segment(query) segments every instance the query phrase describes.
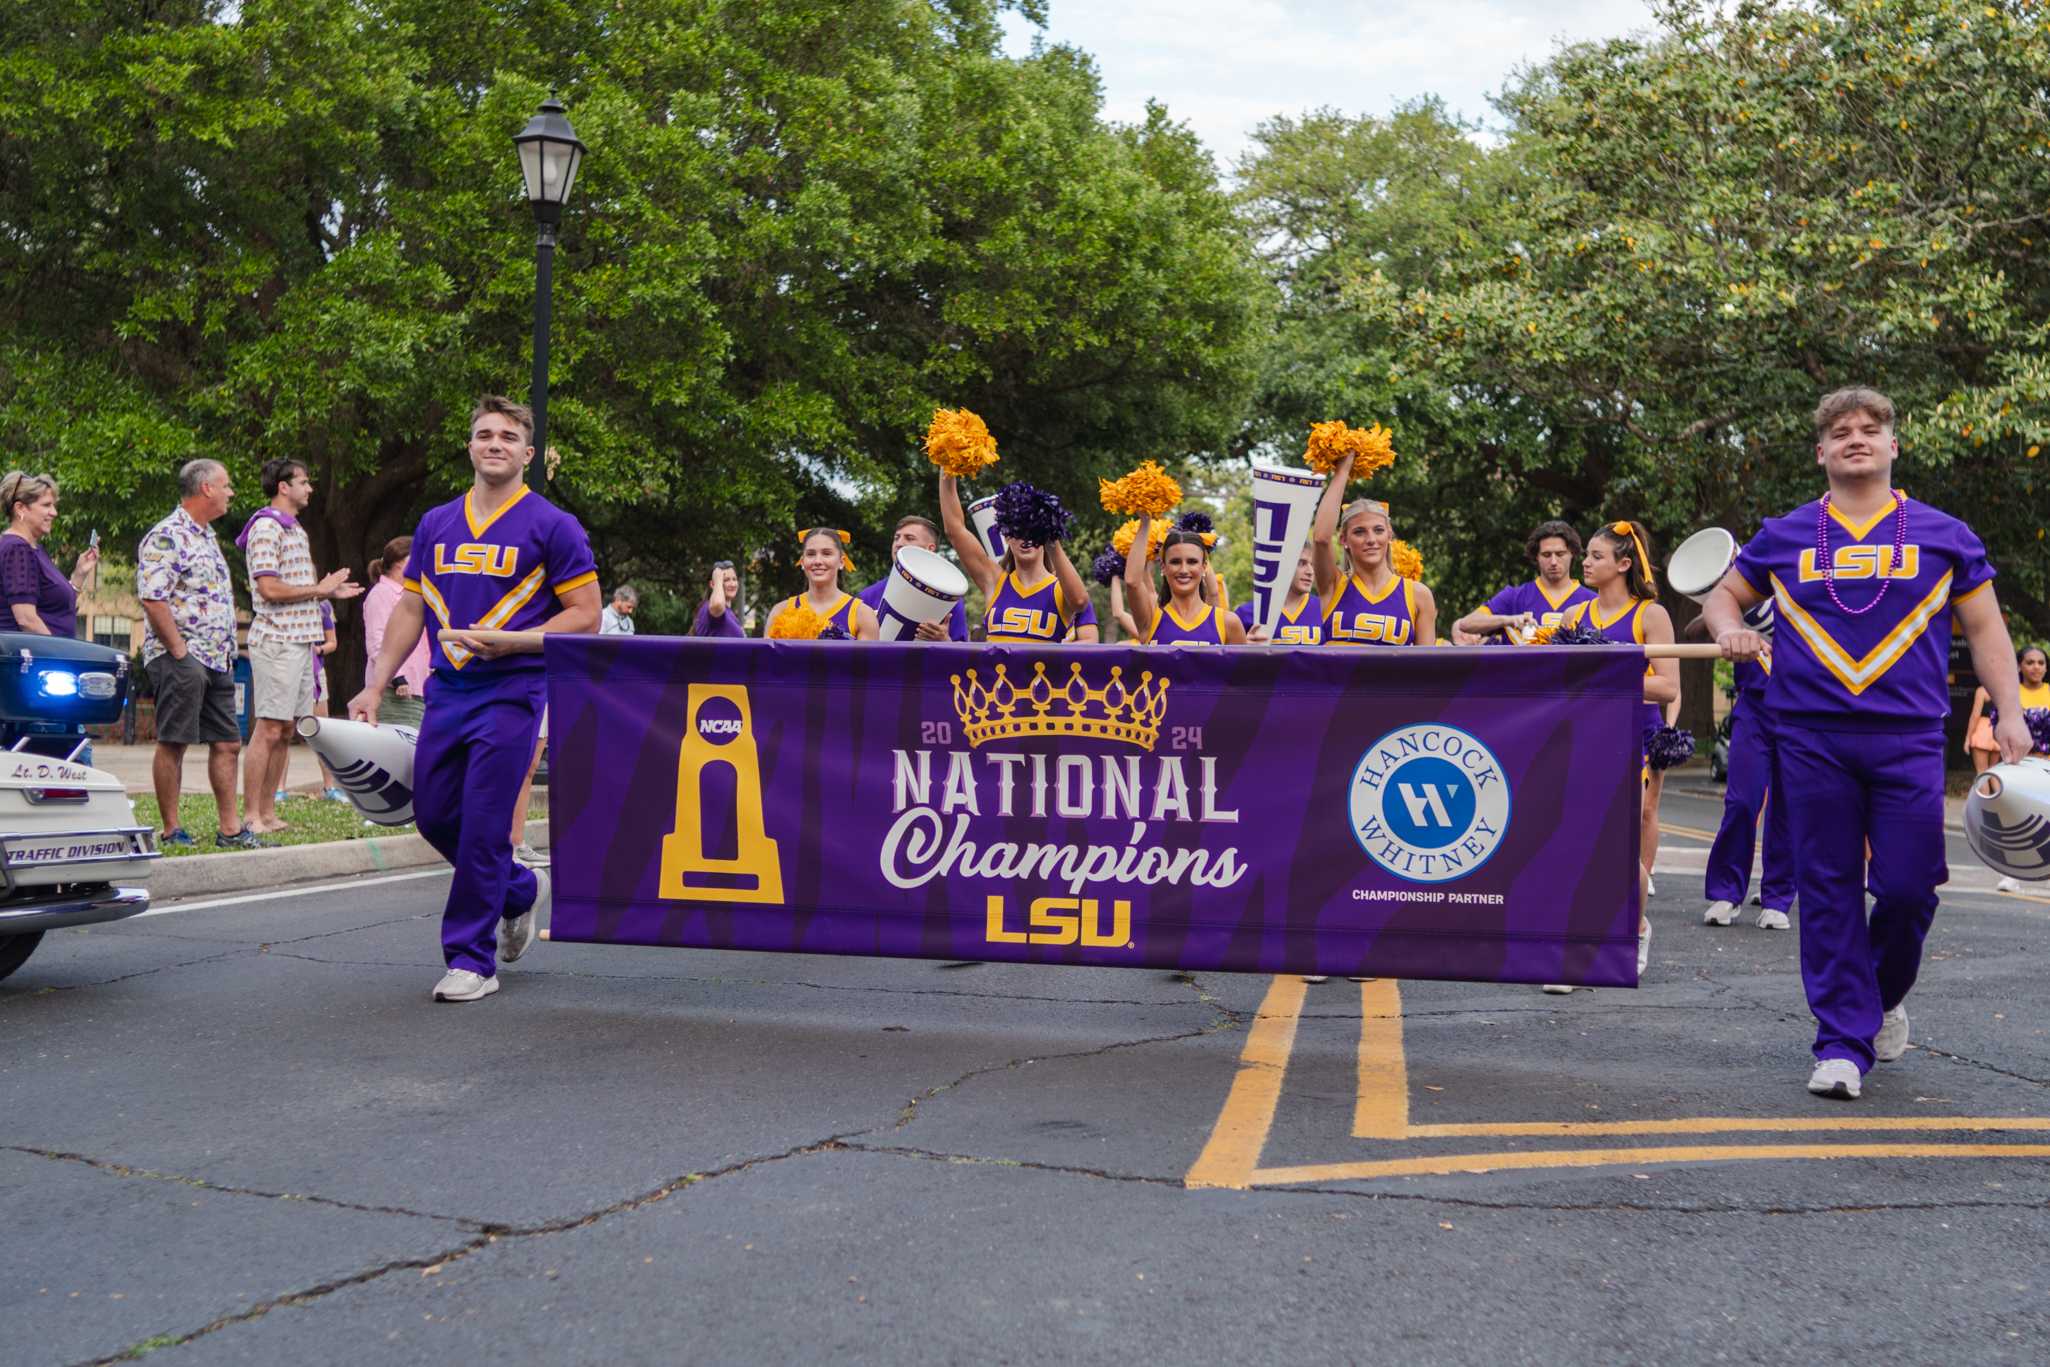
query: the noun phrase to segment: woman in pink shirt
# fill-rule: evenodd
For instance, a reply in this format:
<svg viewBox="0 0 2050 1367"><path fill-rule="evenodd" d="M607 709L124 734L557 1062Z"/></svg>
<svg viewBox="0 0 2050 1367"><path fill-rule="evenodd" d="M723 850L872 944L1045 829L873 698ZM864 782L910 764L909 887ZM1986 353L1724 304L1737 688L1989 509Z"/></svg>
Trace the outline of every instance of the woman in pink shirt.
<svg viewBox="0 0 2050 1367"><path fill-rule="evenodd" d="M414 538L400 535L387 543L380 558L373 560L368 568L372 584L364 599L365 646L369 662L378 659L389 617L404 591L402 576ZM430 671L427 637L424 633L387 688L378 713L379 721L419 727L424 711L424 690Z"/></svg>

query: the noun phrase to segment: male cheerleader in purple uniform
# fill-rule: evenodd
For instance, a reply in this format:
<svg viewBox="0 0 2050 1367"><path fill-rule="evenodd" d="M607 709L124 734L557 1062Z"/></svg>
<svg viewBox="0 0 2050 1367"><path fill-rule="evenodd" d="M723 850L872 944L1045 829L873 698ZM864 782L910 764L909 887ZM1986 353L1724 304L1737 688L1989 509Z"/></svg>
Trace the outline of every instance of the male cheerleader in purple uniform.
<svg viewBox="0 0 2050 1367"><path fill-rule="evenodd" d="M1526 640L1535 629L1558 627L1567 608L1594 597L1593 591L1572 575L1572 562L1584 549L1578 531L1563 521L1547 521L1534 528L1526 539L1526 553L1538 572L1533 580L1503 588L1478 609L1455 621L1451 631L1454 645L1495 644Z"/></svg>
<svg viewBox="0 0 2050 1367"><path fill-rule="evenodd" d="M498 990L494 958L515 961L531 946L547 896L547 873L515 865L507 838L514 800L535 749L545 698L542 655L511 653L465 636L467 629L594 633L602 609L594 561L585 531L575 519L530 490L522 477L534 454L530 410L508 399L493 396L479 400L470 420L469 455L476 477L465 496L430 510L418 526L403 577L405 593L392 610L381 651L348 709L349 717L374 723L383 690L427 626L434 676L415 756L414 804L419 831L455 868L441 928L447 972L434 989L434 1000L469 1003Z"/></svg>
<svg viewBox="0 0 2050 1367"><path fill-rule="evenodd" d="M1824 498L1766 522L1704 605L1707 627L1727 659L1756 662L1765 645L1741 614L1770 595L1776 612L1772 672L1765 696L1775 724L1778 778L1795 841L1802 980L1817 1027L1810 1093L1854 1100L1872 1063L1899 1059L1909 1043L1909 1020L1903 1004L1919 971L1922 946L1948 875L1944 850L1944 727L1953 618L1962 627L1977 670L2000 712L1996 736L2004 760L2018 760L2030 744L2018 705L2018 680L1982 542L1964 523L1891 487L1897 445L1892 401L1872 389L1850 387L1825 396L1815 415L1818 460L1829 483Z"/></svg>
<svg viewBox="0 0 2050 1367"><path fill-rule="evenodd" d="M894 566L897 553L908 546L937 553L939 541L939 528L929 519L915 514L901 518L894 531L890 552L890 566ZM923 641L944 641L965 642L970 640L965 602L957 601L946 621L923 623L916 629L916 639ZM880 616L884 607L884 596L889 580L889 566L885 573L857 594L857 599Z"/></svg>

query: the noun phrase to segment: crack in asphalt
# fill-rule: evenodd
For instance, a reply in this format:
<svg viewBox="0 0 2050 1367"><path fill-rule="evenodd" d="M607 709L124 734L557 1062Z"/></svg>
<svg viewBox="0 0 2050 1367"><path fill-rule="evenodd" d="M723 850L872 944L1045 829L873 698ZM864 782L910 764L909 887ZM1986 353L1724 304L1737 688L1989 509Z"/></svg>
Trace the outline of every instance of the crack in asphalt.
<svg viewBox="0 0 2050 1367"><path fill-rule="evenodd" d="M21 993L19 999L27 1000L50 995L122 983L185 967L221 961L239 955L256 953L254 946L239 946L236 948L193 959L163 964L106 979L43 986Z"/></svg>
<svg viewBox="0 0 2050 1367"><path fill-rule="evenodd" d="M1607 1213L1792 1216L1902 1212L1932 1212L1995 1209L2050 1211L2050 1198L2014 1200L1966 1199L1947 1201L1796 1205L1780 1203L1665 1203L1638 1201L1582 1202L1489 1201L1478 1198L1312 1185L1255 1186L1231 1195L1334 1196L1358 1200L1400 1202L1506 1212ZM1183 1177L1118 1171L1089 1166L927 1149L908 1145L864 1143L858 1137L844 1140L837 1147L843 1150L963 1166L981 1166L1036 1171L1122 1183L1158 1186L1187 1191Z"/></svg>
<svg viewBox="0 0 2050 1367"><path fill-rule="evenodd" d="M1072 1060L1099 1056L1126 1049L1199 1038L1233 1027L1229 1020L1216 1020L1198 1029L1138 1039L1118 1041L1091 1049L1022 1057L977 1067L950 1081L938 1084L910 1098L900 1110L891 1131L900 1131L916 1119L919 1106L984 1076L1018 1069L1038 1063ZM877 1132L872 1129L856 1132L855 1138Z"/></svg>
<svg viewBox="0 0 2050 1367"><path fill-rule="evenodd" d="M1015 1070L1040 1062L1050 1062L1095 1057L1130 1048L1200 1038L1225 1030L1244 1028L1241 1014L1226 1007L1212 997L1193 974L1181 976L1181 980L1194 989L1200 1003L1210 1008L1214 1014L1211 1022L1198 1029L1165 1035L1118 1041L1091 1049L1017 1058L973 1069L950 1081L935 1086L910 1098L900 1110L892 1132L901 1131L916 1119L919 1105L986 1075ZM876 1132L872 1129L856 1133L856 1138Z"/></svg>
<svg viewBox="0 0 2050 1367"><path fill-rule="evenodd" d="M418 1270L429 1276L500 1242L545 1237L583 1229L616 1215L636 1211L713 1180L782 1161L845 1148L842 1136L834 1135L771 1154L757 1155L710 1171L686 1173L652 1189L579 1215L525 1227L486 1222L471 1222L478 1232L471 1238L428 1255L395 1259L308 1287L281 1293L188 1331L151 1336L114 1353L76 1363L72 1367L103 1367L134 1360L161 1348L182 1346L221 1330L258 1320L277 1308L305 1306L347 1289L374 1282L399 1271Z"/></svg>
<svg viewBox="0 0 2050 1367"><path fill-rule="evenodd" d="M455 1224L477 1230L485 1229L487 1223L458 1216L414 1210L402 1207L364 1204L311 1194L275 1191L222 1184L198 1177L143 1168L77 1153L16 1144L4 1144L0 1150L66 1163L79 1165L118 1177L164 1182L217 1193L315 1205L361 1213L394 1215Z"/></svg>
<svg viewBox="0 0 2050 1367"><path fill-rule="evenodd" d="M1910 1048L1953 1062L2038 1086L2050 1086L2050 1080L2018 1072L1929 1045L1916 1043Z"/></svg>

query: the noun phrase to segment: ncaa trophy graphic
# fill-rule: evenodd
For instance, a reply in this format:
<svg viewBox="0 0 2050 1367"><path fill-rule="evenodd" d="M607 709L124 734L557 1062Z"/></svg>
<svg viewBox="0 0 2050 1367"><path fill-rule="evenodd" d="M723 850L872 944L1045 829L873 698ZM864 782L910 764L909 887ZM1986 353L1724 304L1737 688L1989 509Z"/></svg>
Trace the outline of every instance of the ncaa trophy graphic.
<svg viewBox="0 0 2050 1367"><path fill-rule="evenodd" d="M685 734L679 750L674 831L662 840L658 897L668 900L783 904L778 843L766 834L758 750L754 739L748 694L744 685L692 684L688 687ZM733 857L717 857L706 854L703 790L705 771L714 764L728 765L734 776L731 813L715 812L725 830L729 821L735 837Z"/></svg>
<svg viewBox="0 0 2050 1367"><path fill-rule="evenodd" d="M1266 627L1270 638L1277 631L1302 548L1306 543L1325 480L1307 470L1256 465L1251 470L1254 512L1253 585L1256 622Z"/></svg>

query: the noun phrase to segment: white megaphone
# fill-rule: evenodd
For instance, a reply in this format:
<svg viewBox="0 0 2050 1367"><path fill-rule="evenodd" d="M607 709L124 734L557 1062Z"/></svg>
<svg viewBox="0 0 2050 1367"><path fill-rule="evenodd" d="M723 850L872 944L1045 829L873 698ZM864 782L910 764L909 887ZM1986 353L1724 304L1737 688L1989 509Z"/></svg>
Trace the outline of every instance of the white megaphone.
<svg viewBox="0 0 2050 1367"><path fill-rule="evenodd" d="M1677 591L1702 604L1712 589L1721 581L1735 561L1739 547L1733 535L1724 529L1712 527L1692 534L1676 548L1667 562L1666 573L1668 583Z"/></svg>
<svg viewBox="0 0 2050 1367"><path fill-rule="evenodd" d="M2031 756L2018 762L1995 765L1979 775L1965 801L1964 830L1972 850L1986 866L2007 877L2030 881L2050 880L2050 760Z"/></svg>
<svg viewBox="0 0 2050 1367"><path fill-rule="evenodd" d="M937 553L913 545L899 549L880 600L876 605L881 640L890 641L911 639L923 623L944 621L953 611L954 605L966 597L969 586L964 573Z"/></svg>
<svg viewBox="0 0 2050 1367"><path fill-rule="evenodd" d="M397 725L374 726L350 720L308 716L298 719L296 730L326 763L338 783L364 818L379 825L402 826L413 822L414 763L418 734L414 728Z"/></svg>
<svg viewBox="0 0 2050 1367"><path fill-rule="evenodd" d="M969 504L967 511L979 541L994 560L1001 560L1006 550L1005 539L997 526L996 495L988 495Z"/></svg>

